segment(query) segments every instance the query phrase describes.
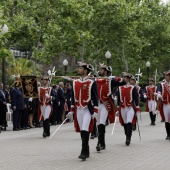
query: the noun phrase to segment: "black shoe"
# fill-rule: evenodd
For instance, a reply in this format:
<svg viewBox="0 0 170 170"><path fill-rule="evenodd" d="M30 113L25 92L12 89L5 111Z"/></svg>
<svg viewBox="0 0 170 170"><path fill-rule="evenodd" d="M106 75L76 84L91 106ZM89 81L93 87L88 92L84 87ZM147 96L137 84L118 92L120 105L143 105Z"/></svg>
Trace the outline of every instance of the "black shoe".
<svg viewBox="0 0 170 170"><path fill-rule="evenodd" d="M48 134L47 132L47 137L51 136L50 135L50 131Z"/></svg>
<svg viewBox="0 0 170 170"><path fill-rule="evenodd" d="M17 128L13 128L13 131L19 131L19 129Z"/></svg>
<svg viewBox="0 0 170 170"><path fill-rule="evenodd" d="M130 139L126 138L126 141L125 143L128 147L130 143Z"/></svg>
<svg viewBox="0 0 170 170"><path fill-rule="evenodd" d="M96 147L96 151L100 151L101 149L101 145L98 143Z"/></svg>
<svg viewBox="0 0 170 170"><path fill-rule="evenodd" d="M151 125L154 126L155 124L155 122L151 122L150 126Z"/></svg>
<svg viewBox="0 0 170 170"><path fill-rule="evenodd" d="M89 137L92 139L94 139L94 136L92 135Z"/></svg>
<svg viewBox="0 0 170 170"><path fill-rule="evenodd" d="M101 151L102 150L106 149L106 146L100 146Z"/></svg>
<svg viewBox="0 0 170 170"><path fill-rule="evenodd" d="M168 136L164 139L169 140L170 140L170 137Z"/></svg>
<svg viewBox="0 0 170 170"><path fill-rule="evenodd" d="M80 154L78 158L83 160L84 162L86 160L87 156L83 154Z"/></svg>
<svg viewBox="0 0 170 170"><path fill-rule="evenodd" d="M45 138L47 137L47 135L44 131L42 136Z"/></svg>

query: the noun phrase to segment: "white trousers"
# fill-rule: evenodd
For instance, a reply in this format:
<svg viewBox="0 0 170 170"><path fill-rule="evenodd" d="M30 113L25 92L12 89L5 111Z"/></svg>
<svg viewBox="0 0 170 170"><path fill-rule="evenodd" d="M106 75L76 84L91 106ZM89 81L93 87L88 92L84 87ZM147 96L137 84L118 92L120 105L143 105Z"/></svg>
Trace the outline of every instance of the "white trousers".
<svg viewBox="0 0 170 170"><path fill-rule="evenodd" d="M108 114L108 112L105 107L105 105L101 103L101 104L98 105L98 113L96 118L97 122L97 125L101 124L105 125Z"/></svg>
<svg viewBox="0 0 170 170"><path fill-rule="evenodd" d="M163 110L165 118L165 122L170 122L170 104L166 105L163 105Z"/></svg>
<svg viewBox="0 0 170 170"><path fill-rule="evenodd" d="M80 131L84 130L85 131L89 131L89 127L91 119L91 115L87 107L85 108L79 107L81 108L77 108L77 120L79 125Z"/></svg>
<svg viewBox="0 0 170 170"><path fill-rule="evenodd" d="M121 108L121 115L123 120L125 124L129 123L133 123L132 122L134 116L134 112L135 114L133 107L129 107L131 108Z"/></svg>
<svg viewBox="0 0 170 170"><path fill-rule="evenodd" d="M152 100L148 100L148 104L149 112L153 112L151 113L155 114L156 108L156 102Z"/></svg>
<svg viewBox="0 0 170 170"><path fill-rule="evenodd" d="M48 119L51 112L51 108L48 104L47 107L45 104L44 106L40 106L41 111L42 115L44 118L44 120Z"/></svg>

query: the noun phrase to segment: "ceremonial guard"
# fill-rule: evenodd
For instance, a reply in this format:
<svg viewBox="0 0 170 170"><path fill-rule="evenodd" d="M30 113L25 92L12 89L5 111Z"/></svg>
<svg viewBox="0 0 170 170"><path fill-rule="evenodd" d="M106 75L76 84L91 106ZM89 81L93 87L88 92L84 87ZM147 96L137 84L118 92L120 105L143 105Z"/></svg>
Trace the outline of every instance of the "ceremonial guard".
<svg viewBox="0 0 170 170"><path fill-rule="evenodd" d="M163 111L165 119L165 127L167 134L166 140L170 140L170 71L167 71L165 74L165 82L162 82L160 86L159 87L158 91L157 98L162 100L163 104Z"/></svg>
<svg viewBox="0 0 170 170"><path fill-rule="evenodd" d="M144 97L146 100L146 109L147 113L149 111L151 122L150 126L151 125L155 125L156 117L156 99L155 97L157 88L154 84L154 80L155 79L151 78L149 80L149 86L146 86L144 93Z"/></svg>
<svg viewBox="0 0 170 170"><path fill-rule="evenodd" d="M82 144L82 148L80 156L78 158L85 160L89 157L89 133L91 133L93 129L94 119L97 115L98 111L98 106L97 87L96 82L88 77L88 75L92 70L93 72L93 66L89 64L83 63L79 63L78 72L79 76L80 74L80 79L73 80L73 87L72 102L70 111L67 115L68 119L74 112L74 124L76 132L80 132L81 136Z"/></svg>
<svg viewBox="0 0 170 170"><path fill-rule="evenodd" d="M132 125L134 125L136 121L136 114L138 114L140 110L139 107L139 103L138 94L135 86L130 85L130 82L131 74L127 73L124 72L123 75L124 80L126 81L126 85L122 86L119 87L118 92L118 111L120 112L119 115L119 120L121 125L124 126L124 129L126 137L126 145L129 145L131 141L132 131Z"/></svg>
<svg viewBox="0 0 170 170"><path fill-rule="evenodd" d="M49 87L49 78L45 77L41 79L42 83L42 86L38 88L39 100L39 120L40 122L43 118L43 136L44 138L48 136L50 136L50 127L49 120L52 110L51 99L52 101L51 91L51 87Z"/></svg>
<svg viewBox="0 0 170 170"><path fill-rule="evenodd" d="M101 66L100 64L100 69L98 72L99 76L101 76L101 78L98 78L96 79L98 91L98 97L99 107L98 114L96 118L98 127L98 142L96 148L97 152L106 148L105 141L105 125L107 117L109 118L110 123L114 123L115 119L115 113L114 102L111 96L113 88L113 87L118 86L125 85L126 83L122 78L113 76L109 76L112 72L112 68L109 66L102 64ZM109 78L106 78L107 77Z"/></svg>

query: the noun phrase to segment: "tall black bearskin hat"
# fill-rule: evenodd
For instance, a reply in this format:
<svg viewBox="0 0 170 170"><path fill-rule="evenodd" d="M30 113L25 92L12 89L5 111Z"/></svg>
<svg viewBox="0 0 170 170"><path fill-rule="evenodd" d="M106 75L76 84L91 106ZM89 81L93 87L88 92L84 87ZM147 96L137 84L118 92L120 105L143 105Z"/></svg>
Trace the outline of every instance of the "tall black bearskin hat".
<svg viewBox="0 0 170 170"><path fill-rule="evenodd" d="M148 78L149 81L155 82L154 78Z"/></svg>
<svg viewBox="0 0 170 170"><path fill-rule="evenodd" d="M88 70L91 71L95 70L94 69L94 67L90 64L89 64L82 62L77 63L79 64L78 67L83 67Z"/></svg>
<svg viewBox="0 0 170 170"><path fill-rule="evenodd" d="M131 74L126 72L122 72L122 77L126 77L131 78L133 76Z"/></svg>
<svg viewBox="0 0 170 170"><path fill-rule="evenodd" d="M100 68L102 68L111 73L112 71L112 67L110 66L108 66L104 64L100 64Z"/></svg>

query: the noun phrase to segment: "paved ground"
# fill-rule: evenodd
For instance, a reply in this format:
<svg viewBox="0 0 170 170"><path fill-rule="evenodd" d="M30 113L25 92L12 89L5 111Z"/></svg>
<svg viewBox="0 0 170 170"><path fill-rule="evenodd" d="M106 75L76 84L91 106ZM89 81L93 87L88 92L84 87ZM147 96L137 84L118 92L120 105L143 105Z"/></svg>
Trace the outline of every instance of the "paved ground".
<svg viewBox="0 0 170 170"><path fill-rule="evenodd" d="M15 132L12 131L12 124L10 123L7 131L0 134L0 170L60 170L58 169L67 170L82 170L88 168L92 170L108 170L112 169L117 170L170 170L170 142L165 140L166 135L164 125L165 124L160 122L160 116L158 117L156 126L150 126L149 115L145 113L142 113L142 120L139 121L142 139L140 142L139 138L138 131L133 132L132 138L132 142L130 146L125 146L125 138L123 128L117 122L116 124L114 134L111 136L112 129L113 125L107 126L106 139L106 149L98 154L95 150L97 139L90 139L90 157L85 162L78 159L81 148L81 143L79 134L74 132L73 123L64 124L56 134L50 139L49 138L43 139L42 136L42 128L37 128ZM51 134L56 130L57 126L51 126Z"/></svg>

